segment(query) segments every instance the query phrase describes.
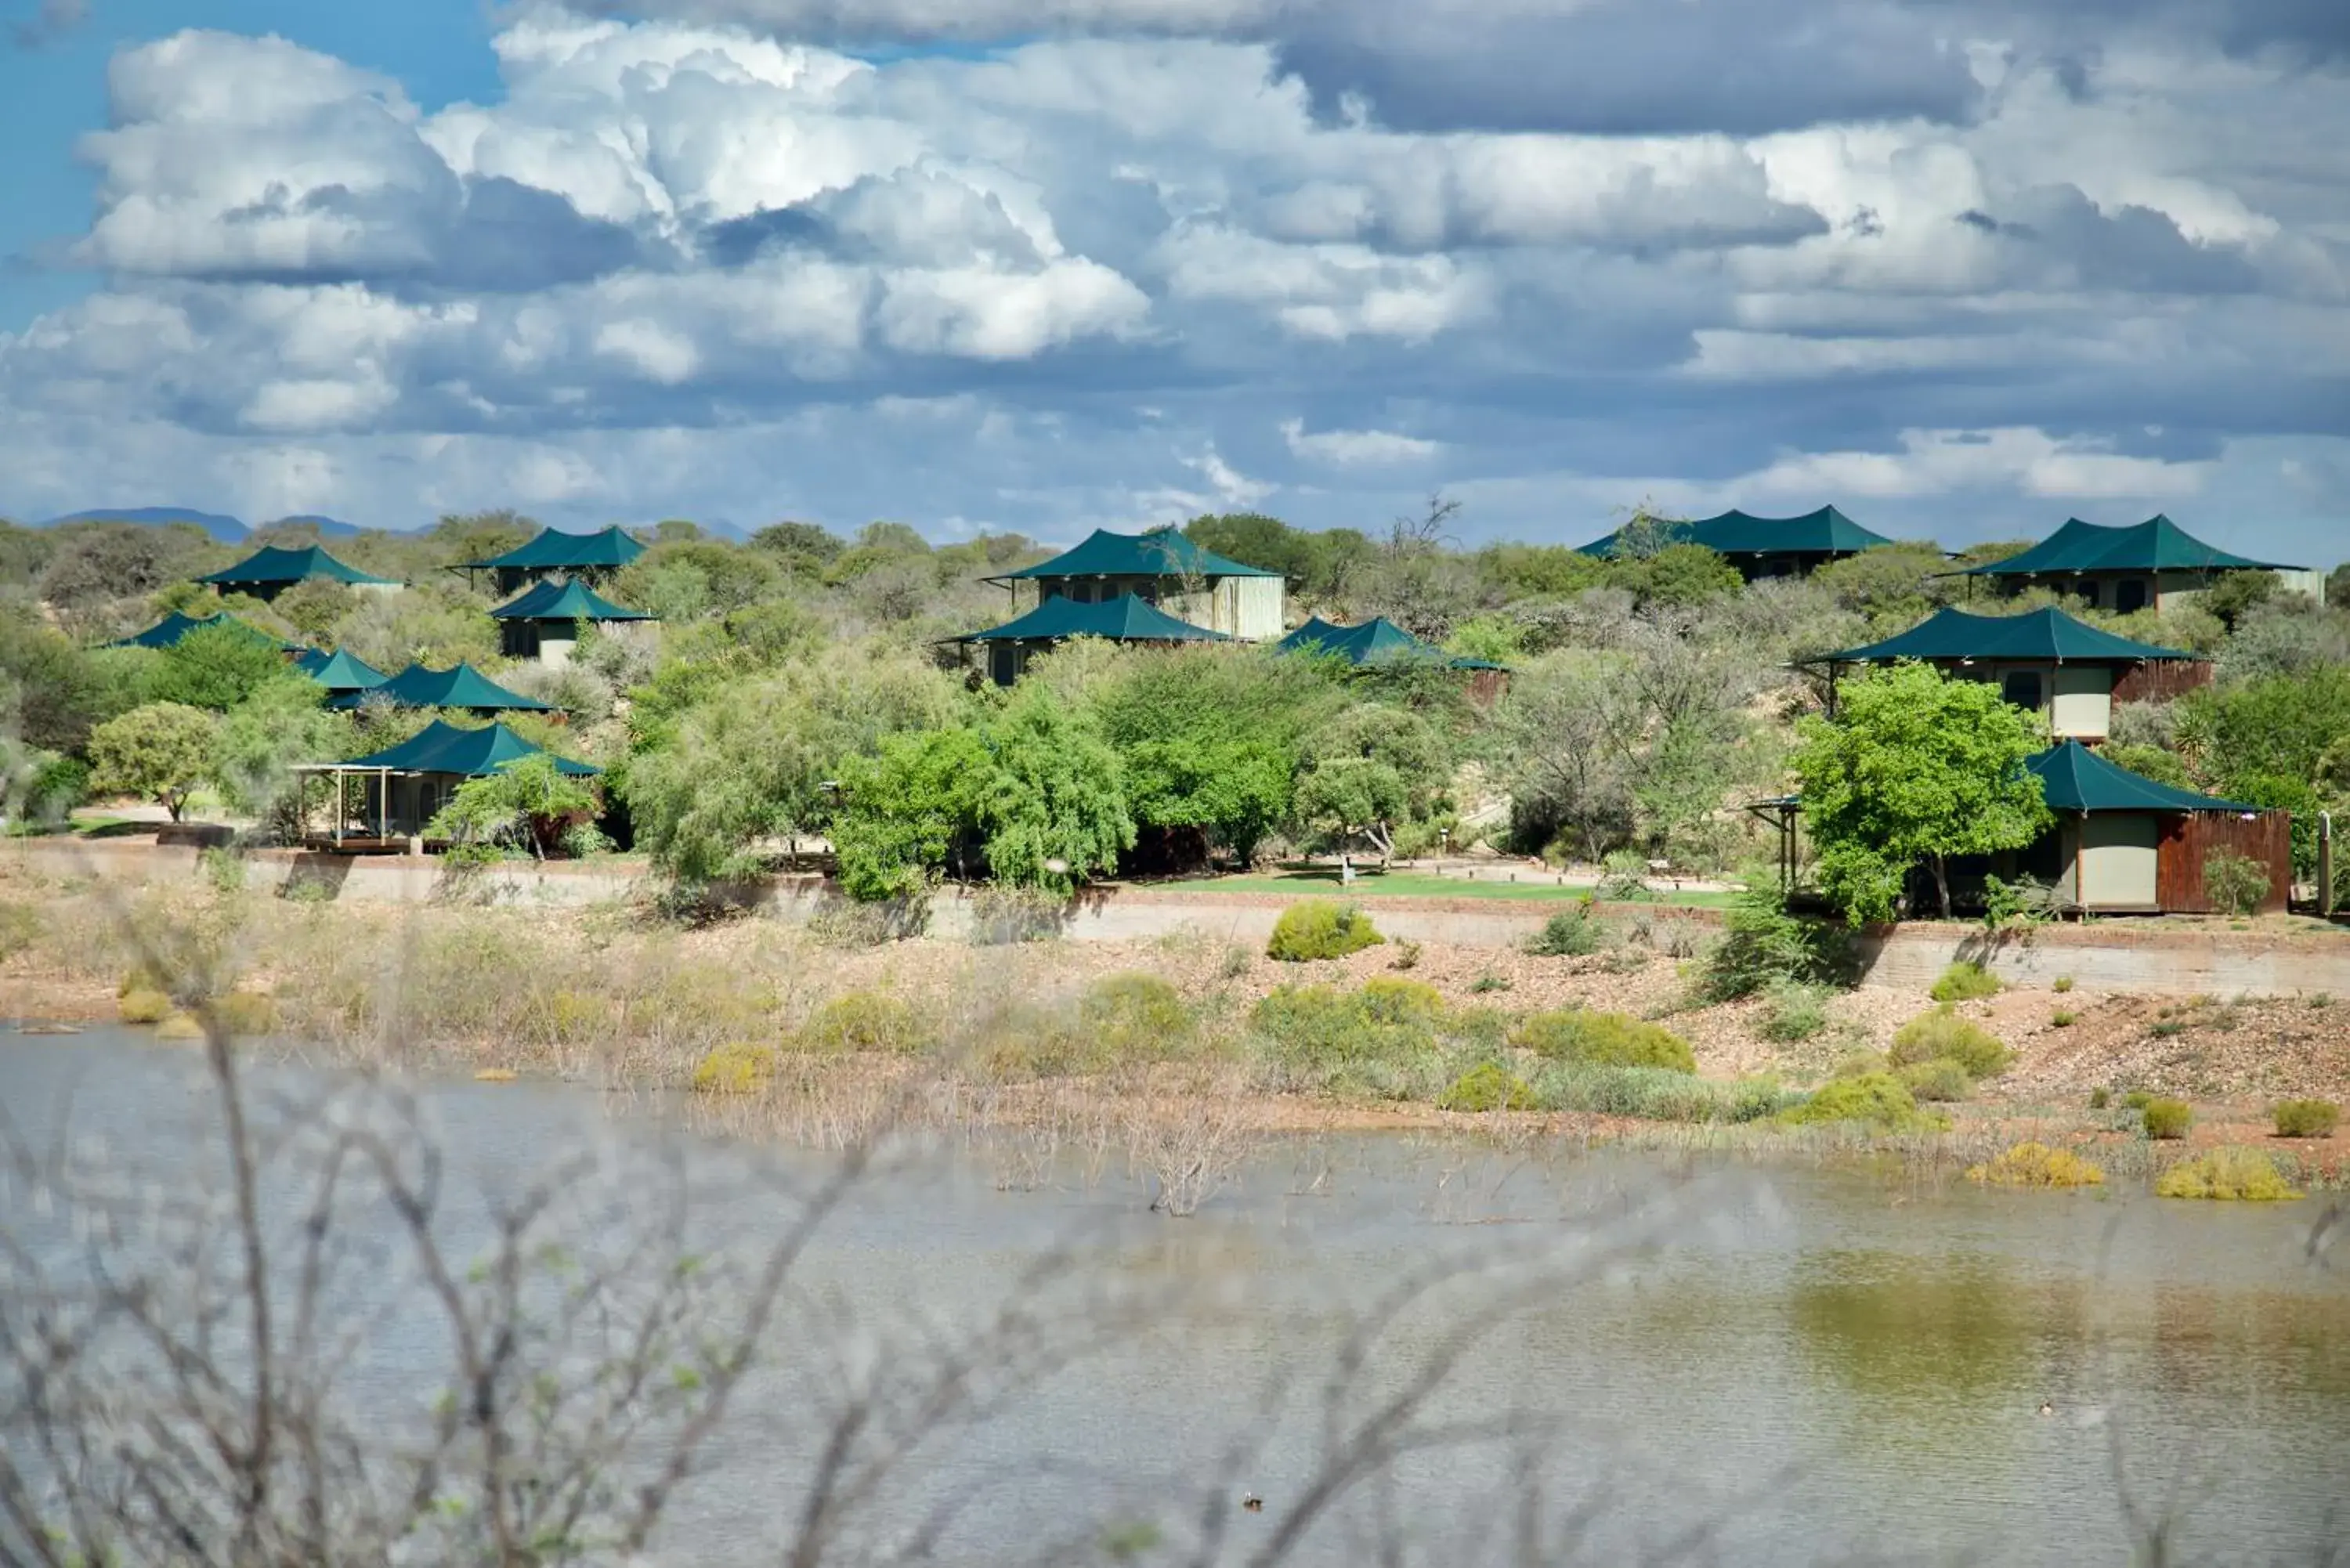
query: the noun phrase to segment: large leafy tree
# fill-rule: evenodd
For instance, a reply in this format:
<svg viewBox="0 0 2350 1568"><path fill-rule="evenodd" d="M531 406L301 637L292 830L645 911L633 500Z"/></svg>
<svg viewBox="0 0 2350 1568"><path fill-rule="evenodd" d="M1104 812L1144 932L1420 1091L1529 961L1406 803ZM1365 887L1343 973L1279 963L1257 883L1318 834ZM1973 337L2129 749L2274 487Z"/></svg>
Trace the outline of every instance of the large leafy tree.
<svg viewBox="0 0 2350 1568"><path fill-rule="evenodd" d="M161 803L174 822L181 820L187 799L212 773L218 721L202 710L180 703L156 702L136 708L95 728L89 736L92 793L128 794Z"/></svg>
<svg viewBox="0 0 2350 1568"><path fill-rule="evenodd" d="M979 838L978 793L993 767L985 742L974 726L954 727L885 737L873 755L849 758L842 767L843 804L832 821L831 833L841 886L856 899L873 903L917 892L931 870L962 860Z"/></svg>
<svg viewBox="0 0 2350 1568"><path fill-rule="evenodd" d="M231 805L257 818L266 818L292 802L297 777L292 771L296 764L336 761L355 754L359 749L356 722L349 713L324 709L325 691L315 681L295 673L282 671L228 712L218 727L210 774Z"/></svg>
<svg viewBox="0 0 2350 1568"><path fill-rule="evenodd" d="M1357 838L1371 844L1384 862L1393 859L1399 831L1430 822L1442 804L1452 761L1443 733L1415 711L1385 704L1359 703L1338 714L1307 736L1293 805L1294 819L1308 835L1344 850Z"/></svg>
<svg viewBox="0 0 2350 1568"><path fill-rule="evenodd" d="M1834 717L1810 716L1802 722L1794 765L1823 888L1856 920L1890 919L1909 868L1922 863L1932 868L1941 914L1950 914L1950 857L2021 847L2043 833L2052 821L2039 782L2023 764L2047 740L2039 718L2007 703L1989 683L1948 679L1929 665L1905 664L1861 674L1843 684Z"/></svg>
<svg viewBox="0 0 2350 1568"><path fill-rule="evenodd" d="M147 690L152 700L223 711L237 706L265 685L286 677L289 666L282 650L241 625L225 622L192 630L160 653Z"/></svg>
<svg viewBox="0 0 2350 1568"><path fill-rule="evenodd" d="M570 824L591 815L599 805L594 786L587 779L562 772L552 753L543 753L518 760L487 775L462 784L427 826L428 833L451 842L451 856L461 864L497 859L506 846L522 845L541 859Z"/></svg>
<svg viewBox="0 0 2350 1568"><path fill-rule="evenodd" d="M956 701L942 673L903 657L875 656L836 647L750 680L682 682L692 700L646 732L648 744L629 756L614 781L629 805L638 843L671 876L690 884L748 874L764 867L774 841L823 832L831 814L833 784L848 759L875 751L889 734L952 723Z"/></svg>
<svg viewBox="0 0 2350 1568"><path fill-rule="evenodd" d="M0 732L9 732L29 745L51 752L77 753L84 749L92 726L128 711L141 700L157 655L146 649L86 650L30 616L13 616L0 609Z"/></svg>

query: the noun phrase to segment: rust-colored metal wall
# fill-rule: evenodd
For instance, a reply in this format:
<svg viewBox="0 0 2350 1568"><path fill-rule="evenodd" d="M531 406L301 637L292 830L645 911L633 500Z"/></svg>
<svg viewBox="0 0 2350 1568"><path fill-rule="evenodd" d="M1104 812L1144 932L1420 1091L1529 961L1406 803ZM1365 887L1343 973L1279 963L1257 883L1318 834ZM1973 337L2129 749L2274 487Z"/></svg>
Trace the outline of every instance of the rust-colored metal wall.
<svg viewBox="0 0 2350 1568"><path fill-rule="evenodd" d="M2213 664L2200 660L2162 660L2128 666L2118 670L2112 694L2113 703L2171 700L2212 683Z"/></svg>
<svg viewBox="0 0 2350 1568"><path fill-rule="evenodd" d="M2260 909L2264 914L2286 909L2292 879L2290 814L2267 811L2249 819L2229 813L2196 812L2165 819L2158 847L2158 899L2162 911L2169 913L2210 913L2213 909L2204 885L2204 861L2215 850L2224 849L2251 857L2270 869L2271 893Z"/></svg>

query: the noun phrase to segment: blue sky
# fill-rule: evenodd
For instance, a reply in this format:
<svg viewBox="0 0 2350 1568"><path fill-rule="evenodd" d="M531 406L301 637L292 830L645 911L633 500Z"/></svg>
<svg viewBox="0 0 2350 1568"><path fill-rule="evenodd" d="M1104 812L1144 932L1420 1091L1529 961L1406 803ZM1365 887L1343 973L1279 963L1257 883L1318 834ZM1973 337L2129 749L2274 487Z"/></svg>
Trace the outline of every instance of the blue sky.
<svg viewBox="0 0 2350 1568"><path fill-rule="evenodd" d="M1793 514L1830 501L1883 532L1960 542L2168 513L2215 544L2328 566L2350 553L2350 14L2321 0L2087 0L2059 11L2014 0L581 0L578 5L93 0L0 0L0 129L16 156L0 227L0 515L158 504L414 527L442 511L512 504L566 525L655 518L905 520L940 538L1007 526L1046 537L1250 506L1312 525L1378 526L1439 489L1461 500L1463 535L1582 542L1629 504Z"/></svg>

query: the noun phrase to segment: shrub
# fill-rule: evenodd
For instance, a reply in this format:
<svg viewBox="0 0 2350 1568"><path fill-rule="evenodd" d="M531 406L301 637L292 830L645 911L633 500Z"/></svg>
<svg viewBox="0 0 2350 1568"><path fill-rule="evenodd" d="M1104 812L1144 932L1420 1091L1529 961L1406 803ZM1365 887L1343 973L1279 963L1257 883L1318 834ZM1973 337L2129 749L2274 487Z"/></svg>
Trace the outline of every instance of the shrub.
<svg viewBox="0 0 2350 1568"><path fill-rule="evenodd" d="M1482 975L1467 988L1473 994L1487 994L1513 990L1513 982L1505 978L1489 974Z"/></svg>
<svg viewBox="0 0 2350 1568"><path fill-rule="evenodd" d="M2055 993L2062 994L2070 992L2074 987L2075 982L2073 977L2066 975L2055 978L2052 984L2052 989Z"/></svg>
<svg viewBox="0 0 2350 1568"><path fill-rule="evenodd" d="M1445 1054L1435 1022L1413 993L1430 989L1410 981L1390 981L1387 985L1408 989L1373 996L1317 985L1280 988L1259 1002L1252 1016L1277 1085L1391 1099L1430 1095L1447 1081Z"/></svg>
<svg viewBox="0 0 2350 1568"><path fill-rule="evenodd" d="M2066 1149L2056 1148L2035 1141L2015 1144L1988 1162L1971 1167L1966 1173L1970 1180L1991 1185L2048 1188L2070 1188L2102 1184L2106 1176L2101 1167Z"/></svg>
<svg viewBox="0 0 2350 1568"><path fill-rule="evenodd" d="M122 1023L132 1024L156 1024L172 1015L173 1009L170 997L161 991L140 987L128 990L120 994L119 1012Z"/></svg>
<svg viewBox="0 0 2350 1568"><path fill-rule="evenodd" d="M1265 951L1275 961L1293 962L1336 960L1383 942L1367 915L1356 907L1317 898L1290 905L1280 916Z"/></svg>
<svg viewBox="0 0 2350 1568"><path fill-rule="evenodd" d="M1848 1121L1869 1123L1891 1130L1918 1130L1935 1126L1932 1119L1919 1112L1909 1088L1890 1073L1870 1073L1853 1077L1830 1080L1802 1103L1781 1113L1780 1120L1792 1126Z"/></svg>
<svg viewBox="0 0 2350 1568"><path fill-rule="evenodd" d="M2012 1053L1995 1035L1944 1007L1919 1015L1900 1027L1894 1035L1888 1059L1898 1067L1946 1059L1958 1064L1972 1078L1986 1079L1998 1075L2012 1063Z"/></svg>
<svg viewBox="0 0 2350 1568"><path fill-rule="evenodd" d="M2088 1103L2091 1110L2100 1110L2107 1108L2111 1103L2111 1094L2107 1088L2100 1086L2092 1090Z"/></svg>
<svg viewBox="0 0 2350 1568"><path fill-rule="evenodd" d="M2267 1156L2252 1148L2233 1146L2213 1149L2169 1167L2156 1181L2156 1193L2167 1198L2258 1201L2285 1200L2300 1196Z"/></svg>
<svg viewBox="0 0 2350 1568"><path fill-rule="evenodd" d="M2051 1013L2049 1022L2053 1028L2069 1028L2077 1022L2077 1013L2068 1010L2056 1010Z"/></svg>
<svg viewBox="0 0 2350 1568"><path fill-rule="evenodd" d="M1488 1062L1467 1072L1452 1083L1437 1100L1439 1109L1468 1113L1526 1110L1535 1108L1536 1099L1531 1086L1499 1064Z"/></svg>
<svg viewBox="0 0 2350 1568"><path fill-rule="evenodd" d="M2150 1092L2141 1089L2132 1089L2124 1095L2122 1104L2126 1109L2141 1112L2155 1099Z"/></svg>
<svg viewBox="0 0 2350 1568"><path fill-rule="evenodd" d="M2270 869L2254 858L2223 848L2211 851L2206 857L2203 869L2206 893L2217 912L2241 918L2255 914L2272 891Z"/></svg>
<svg viewBox="0 0 2350 1568"><path fill-rule="evenodd" d="M1659 1025L1619 1013L1573 1009L1531 1014L1512 1033L1510 1044L1550 1059L1596 1065L1660 1068L1687 1075L1695 1073L1694 1052L1686 1041Z"/></svg>
<svg viewBox="0 0 2350 1568"><path fill-rule="evenodd" d="M854 992L835 999L818 1009L799 1030L798 1042L806 1049L825 1053L896 1053L914 1050L927 1043L926 1033L910 1006L896 998L869 992Z"/></svg>
<svg viewBox="0 0 2350 1568"><path fill-rule="evenodd" d="M1579 903L1552 913L1541 931L1525 941L1525 950L1532 955L1549 957L1580 957L1596 952L1603 944L1606 928L1591 915L1586 906Z"/></svg>
<svg viewBox="0 0 2350 1568"><path fill-rule="evenodd" d="M1822 987L1789 981L1774 985L1768 993L1769 1007L1760 1026L1760 1033L1768 1040L1782 1043L1795 1043L1812 1039L1827 1027L1826 992Z"/></svg>
<svg viewBox="0 0 2350 1568"><path fill-rule="evenodd" d="M2192 1122L2192 1110L2188 1103L2178 1098L2149 1098L2141 1112L2145 1133L2149 1139L2178 1140L2185 1137Z"/></svg>
<svg viewBox="0 0 2350 1568"><path fill-rule="evenodd" d="M1090 984L1077 1004L1080 1020L1111 1060L1158 1057L1188 1043L1196 1029L1196 1019L1178 991L1167 981L1145 973L1125 973L1102 977Z"/></svg>
<svg viewBox="0 0 2350 1568"><path fill-rule="evenodd" d="M691 1087L695 1092L712 1094L750 1094L764 1089L776 1066L775 1053L767 1046L745 1043L733 1043L718 1046L704 1056L692 1072Z"/></svg>
<svg viewBox="0 0 2350 1568"><path fill-rule="evenodd" d="M1794 1099L1774 1078L1764 1076L1721 1083L1661 1068L1596 1066L1577 1063L1547 1064L1534 1076L1533 1085L1539 1108L1683 1123L1747 1123L1777 1115Z"/></svg>
<svg viewBox="0 0 2350 1568"><path fill-rule="evenodd" d="M1911 1064L1901 1068L1898 1075L1918 1102L1952 1103L1966 1099L1973 1092L1973 1081L1959 1063L1946 1058Z"/></svg>
<svg viewBox="0 0 2350 1568"><path fill-rule="evenodd" d="M1369 1019L1381 1024L1403 1024L1433 1028L1444 1018L1445 1003L1440 992L1425 982L1380 977L1367 981L1357 994L1357 1002Z"/></svg>
<svg viewBox="0 0 2350 1568"><path fill-rule="evenodd" d="M1829 983L1839 976L1846 955L1840 950L1841 933L1787 914L1775 888L1755 888L1742 896L1725 919L1725 936L1709 956L1699 989L1705 1001L1720 1002L1735 1000L1788 983Z"/></svg>
<svg viewBox="0 0 2350 1568"><path fill-rule="evenodd" d="M2339 1121L2340 1108L2334 1102L2318 1098L2302 1098L2280 1102L2272 1108L2276 1135L2282 1137L2328 1137L2334 1132Z"/></svg>
<svg viewBox="0 0 2350 1568"><path fill-rule="evenodd" d="M273 997L259 992L234 992L216 999L215 1013L222 1026L233 1036L252 1036L267 1034L278 1027L278 1011Z"/></svg>
<svg viewBox="0 0 2350 1568"><path fill-rule="evenodd" d="M193 1014L183 1011L175 1011L160 1022L155 1027L155 1036L160 1040L192 1041L204 1038L205 1032L203 1024Z"/></svg>
<svg viewBox="0 0 2350 1568"><path fill-rule="evenodd" d="M1930 999L1941 1004L1983 999L1998 994L2003 988L2002 982L1978 963L1961 961L1951 964L1933 984L1929 992Z"/></svg>
<svg viewBox="0 0 2350 1568"><path fill-rule="evenodd" d="M1395 945L1395 950L1389 961L1389 967L1399 971L1407 971L1416 967L1419 961L1422 950L1421 944L1409 940L1399 940Z"/></svg>
<svg viewBox="0 0 2350 1568"><path fill-rule="evenodd" d="M0 901L0 963L20 952L28 950L39 938L42 930L42 917L34 906L9 901Z"/></svg>

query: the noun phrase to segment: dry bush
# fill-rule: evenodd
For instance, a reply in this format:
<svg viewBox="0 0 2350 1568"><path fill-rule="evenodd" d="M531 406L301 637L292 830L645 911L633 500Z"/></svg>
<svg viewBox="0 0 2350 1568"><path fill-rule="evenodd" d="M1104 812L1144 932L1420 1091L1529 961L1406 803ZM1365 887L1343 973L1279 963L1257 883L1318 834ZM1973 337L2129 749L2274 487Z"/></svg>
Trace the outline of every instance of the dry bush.
<svg viewBox="0 0 2350 1568"><path fill-rule="evenodd" d="M1970 1168L1966 1174L1970 1180L1990 1185L2045 1188L2069 1188L2102 1184L2106 1177L2103 1168L2070 1150L2054 1147L2039 1142L2027 1141L2012 1146L1991 1160Z"/></svg>

